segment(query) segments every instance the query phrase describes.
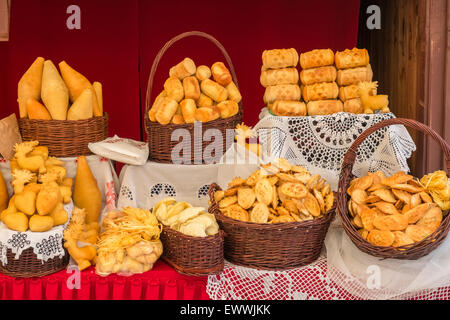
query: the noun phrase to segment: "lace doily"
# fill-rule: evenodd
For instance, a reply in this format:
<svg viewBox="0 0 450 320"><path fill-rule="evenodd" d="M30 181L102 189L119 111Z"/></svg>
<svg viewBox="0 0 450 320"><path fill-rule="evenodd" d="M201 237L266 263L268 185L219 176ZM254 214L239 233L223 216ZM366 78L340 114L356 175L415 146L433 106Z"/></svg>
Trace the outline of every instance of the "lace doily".
<svg viewBox="0 0 450 320"><path fill-rule="evenodd" d="M69 216L68 222L63 225L57 226L46 232L33 232L29 231L23 232L19 232L8 229L3 222L0 222L0 263L3 265L7 264L7 249L10 249L14 255L15 254L14 258L19 259L23 251L27 249L32 248L38 259L43 263L50 259L57 257L62 258L65 254L63 246L63 231L69 222L73 208L73 203L71 203L64 205L64 209L68 212Z"/></svg>
<svg viewBox="0 0 450 320"><path fill-rule="evenodd" d="M319 259L309 265L302 267L284 271L264 271L238 266L226 261L222 274L209 276L206 289L210 298L214 300L352 300L361 298L353 295L328 277L327 260L323 254ZM439 288L407 293L397 297L395 299L414 300L441 300L450 298L450 287L441 287ZM373 296L365 299L375 299Z"/></svg>
<svg viewBox="0 0 450 320"><path fill-rule="evenodd" d="M156 203L165 198L170 197L176 197L178 201L185 201L190 203L195 206L200 206L207 209L209 200L208 193L209 185L217 180L219 164L203 165L181 165L158 163L148 161L145 165L141 166L126 165L122 169L120 176L121 186L117 205L118 209L128 206L151 209Z"/></svg>
<svg viewBox="0 0 450 320"><path fill-rule="evenodd" d="M354 114L342 112L326 116L292 117L281 117L270 115L265 109L260 116L260 120L254 128L260 143L270 158L282 157L304 166L312 172L317 173L329 181L333 190L337 189L338 178L345 153L359 135L373 125L383 120L396 117L392 113L380 114ZM371 135L360 145L352 173L358 176L374 171L381 170L388 174L392 174L400 170L410 171L406 160L416 148L415 144L405 127L401 125L396 125L380 129Z"/></svg>

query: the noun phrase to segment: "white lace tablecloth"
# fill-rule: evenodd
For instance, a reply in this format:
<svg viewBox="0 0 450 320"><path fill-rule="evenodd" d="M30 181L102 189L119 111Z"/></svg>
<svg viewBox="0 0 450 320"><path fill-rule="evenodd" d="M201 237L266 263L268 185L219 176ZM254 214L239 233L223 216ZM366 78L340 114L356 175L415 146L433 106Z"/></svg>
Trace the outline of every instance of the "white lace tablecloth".
<svg viewBox="0 0 450 320"><path fill-rule="evenodd" d="M209 276L206 289L209 296L212 300L350 300L373 299L383 299L374 292L370 295L365 292L353 292L353 294L346 290L346 285L341 282L349 279L342 276L340 283L336 283L330 276L330 272L325 255L323 255L312 264L306 266L285 271L263 271L234 265L226 261L223 272L218 275ZM444 300L450 298L450 286L422 290L414 292L410 292L391 298L401 300Z"/></svg>
<svg viewBox="0 0 450 320"><path fill-rule="evenodd" d="M268 157L273 158L283 157L305 167L311 172L319 174L329 182L332 190L337 190L339 175L345 153L359 135L373 125L383 120L395 117L393 113L377 114L355 114L342 112L325 116L285 117L273 116L264 109L260 115L260 121L255 125L254 129L264 150L268 153ZM388 174L392 174L400 170L409 171L407 160L416 149L414 142L405 127L401 125L396 125L383 128L368 137L359 147L357 156L352 172L358 177L374 171L381 170Z"/></svg>
<svg viewBox="0 0 450 320"><path fill-rule="evenodd" d="M7 248L11 249L17 260L25 249L32 247L36 255L43 263L49 259L59 256L64 255L64 251L62 247L62 232L65 226L57 226L46 232L39 233L30 231L24 232L18 232L7 229L0 221L0 262L4 264L6 261L6 252ZM90 168L96 180L102 195L102 209L115 208L116 200L116 188L118 188L118 178L112 165L108 159L94 155L86 156ZM10 197L13 192L11 184L11 174L9 162L2 158L0 161L0 170L6 182L8 191ZM65 167L67 171L67 177L74 178L76 174L76 158L59 158L65 162ZM64 207L71 214L73 207L73 202Z"/></svg>
<svg viewBox="0 0 450 320"><path fill-rule="evenodd" d="M217 180L219 164L201 165L178 165L152 162L148 161L145 165L141 166L127 165L123 167L120 176L120 180L121 186L117 203L118 209L128 206L150 209L158 202L163 199L169 197L175 197L179 201L185 201L190 203L195 206L199 206L207 209L209 198L207 192L211 183Z"/></svg>

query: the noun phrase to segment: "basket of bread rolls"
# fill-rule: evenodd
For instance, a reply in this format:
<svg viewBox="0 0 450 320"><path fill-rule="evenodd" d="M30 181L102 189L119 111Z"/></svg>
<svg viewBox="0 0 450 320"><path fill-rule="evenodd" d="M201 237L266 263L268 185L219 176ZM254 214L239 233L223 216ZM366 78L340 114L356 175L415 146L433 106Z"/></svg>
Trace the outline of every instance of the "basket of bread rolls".
<svg viewBox="0 0 450 320"><path fill-rule="evenodd" d="M348 150L344 157L339 182L337 200L337 213L341 220L345 231L355 245L362 251L374 257L413 260L418 259L425 256L440 245L446 237L450 227L450 180L447 173L450 168L450 147L447 142L428 126L414 120L398 118L394 118L379 122L362 133ZM352 169L357 155L358 147L369 135L389 125L403 125L417 130L433 138L442 148L447 167L445 171L440 170L427 174L420 179L401 171L388 175L381 171L371 172L364 176L356 178L352 174Z"/></svg>
<svg viewBox="0 0 450 320"><path fill-rule="evenodd" d="M209 211L215 215L221 229L225 232L224 247L224 254L226 259L235 264L263 270L284 270L298 267L312 263L319 257L328 228L335 215L335 197L328 183L317 174L312 174L302 166L290 164L286 159L280 158L271 163L265 164L247 177L235 177L228 184L228 188L223 190L215 183L211 184L209 190L210 204Z"/></svg>
<svg viewBox="0 0 450 320"><path fill-rule="evenodd" d="M0 223L0 245L2 249L0 264L0 272L6 275L23 278L47 275L64 269L68 264L70 257L63 244L63 232L69 220L73 208L72 193L73 179L66 177L66 169L63 161L49 155L48 147L40 146L38 141L27 141L15 145L15 154L10 163L12 180L10 181L13 191L11 197L6 193L7 204L1 206Z"/></svg>
<svg viewBox="0 0 450 320"><path fill-rule="evenodd" d="M345 112L358 114L367 113L373 113L378 110L382 112L389 112L387 95L377 95L378 82L372 82L373 73L369 61L369 55L366 49L353 48L335 52L330 49L316 49L298 54L294 48L289 49L279 49L265 50L262 55L262 66L260 82L265 88L264 101L271 114L279 116L305 116L328 115L339 112ZM299 75L297 68L298 63L302 69Z"/></svg>
<svg viewBox="0 0 450 320"><path fill-rule="evenodd" d="M92 83L83 75L74 69L64 61L58 63L59 71L51 60L46 60L42 57L38 57L23 75L18 83L18 101L20 117L19 124L21 135L24 140L38 140L42 146L47 146L51 156L60 157L72 157L91 154L87 143L105 140L108 135L108 115L103 112L103 103L102 84L97 81Z"/></svg>
<svg viewBox="0 0 450 320"><path fill-rule="evenodd" d="M203 151L211 142L203 139L203 133L210 129L220 130L223 139L222 143L223 153L230 147L226 143L226 130L235 128L237 124L242 122L242 111L241 96L232 62L225 48L212 36L203 32L194 31L181 34L169 40L159 52L153 63L148 82L146 101L145 124L148 140L150 161L169 163L179 162L173 160L172 151L179 143L186 143L176 157L180 159L186 159L192 162L200 151L204 163ZM155 99L151 97L156 70L161 59L167 49L180 40L192 36L198 36L208 39L220 49L226 60L228 67L221 61L216 62L210 66L198 65L190 58L185 58L170 69L168 78L164 83L164 88ZM173 139L172 134L177 129L187 130L190 135L189 142ZM222 155L213 155L214 159L219 159Z"/></svg>

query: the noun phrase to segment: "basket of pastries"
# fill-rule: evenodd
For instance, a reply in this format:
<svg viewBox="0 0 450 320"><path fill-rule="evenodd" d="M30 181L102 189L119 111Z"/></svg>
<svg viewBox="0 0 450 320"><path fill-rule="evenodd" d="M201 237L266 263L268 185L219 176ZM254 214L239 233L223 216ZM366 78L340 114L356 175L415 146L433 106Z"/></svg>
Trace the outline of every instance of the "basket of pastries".
<svg viewBox="0 0 450 320"><path fill-rule="evenodd" d="M194 31L181 34L168 41L156 56L151 69L147 89L145 114L144 116L149 148L150 159L156 162L173 163L172 150L181 142L171 136L175 129L180 129L190 134L190 140L175 157L182 159L184 164L197 158L197 154L201 153L203 162L207 162L203 157L203 151L211 142L203 138L205 132L210 129L220 130L222 141L223 153L228 147L226 139L226 129L233 129L242 119L242 97L239 90L236 76L232 62L227 52L220 42L210 35L202 32ZM157 97L153 100L151 96L153 88L155 74L159 63L166 50L178 41L191 36L198 36L208 39L220 49L225 58L229 68L222 62L216 62L210 67L203 65L196 65L192 59L186 58L171 68L169 72L169 77L164 84L164 88ZM221 155L212 154L213 159L219 159ZM194 130L194 125L199 127ZM198 135L200 139L194 139Z"/></svg>
<svg viewBox="0 0 450 320"><path fill-rule="evenodd" d="M237 176L229 182L227 190L223 190L216 184L211 184L209 191L210 203L209 211L215 215L221 229L225 232L224 247L224 254L226 259L235 264L263 270L281 270L293 268L309 264L319 257L328 228L334 216L335 198L329 184L317 174L312 174L302 166L292 165L285 159L280 158L273 163L264 165L245 179Z"/></svg>
<svg viewBox="0 0 450 320"><path fill-rule="evenodd" d="M45 146L39 146L39 141L29 141L14 145L15 154L10 163L12 179L11 183L13 192L9 200L4 179L0 179L1 214L0 219L0 244L1 248L0 261L0 272L6 275L17 277L28 277L43 276L56 272L65 268L69 261L69 255L63 245L63 231L73 210L72 191L73 179L66 177L66 169L62 161L49 155L49 149Z"/></svg>
<svg viewBox="0 0 450 320"><path fill-rule="evenodd" d="M87 143L105 140L108 135L108 115L103 112L103 103L102 84L96 81L92 83L84 76L63 61L59 63L59 71L51 60L46 60L42 57L38 57L23 75L18 83L18 101L20 117L19 121L20 133L25 141L38 140L42 146L48 147L50 155L57 157L72 157L91 154Z"/></svg>
<svg viewBox="0 0 450 320"><path fill-rule="evenodd" d="M345 231L355 245L362 251L374 257L415 260L425 256L441 244L449 232L450 220L448 212L450 208L450 180L447 175L450 163L450 147L447 142L429 127L414 120L397 118L382 121L371 127L362 133L348 150L344 158L340 175L337 199L337 213L341 220ZM371 134L388 125L403 125L417 130L432 137L441 147L446 160L447 172L440 170L426 175L420 179L401 171L389 176L380 171L374 172L357 178L352 175L352 170L359 145Z"/></svg>
<svg viewBox="0 0 450 320"><path fill-rule="evenodd" d="M202 276L216 274L220 273L223 269L224 265L223 244L224 233L220 230L214 215L207 212L201 207L194 207L190 204L186 202L179 202L172 198L166 198L157 203L154 207L153 210L157 218L162 224L161 240L164 248L162 259L174 268L177 272L188 275L197 276Z"/></svg>
<svg viewBox="0 0 450 320"><path fill-rule="evenodd" d="M316 49L298 54L294 48L280 49L264 50L262 54L262 66L260 80L261 85L265 88L264 103L272 115L283 116L307 116L328 115L340 112L345 112L359 114L371 114L378 110L384 113L389 112L387 95L377 95L378 81L372 81L373 74L369 59L369 55L366 49L353 48L334 52L330 49ZM297 69L297 65L301 66L301 73Z"/></svg>

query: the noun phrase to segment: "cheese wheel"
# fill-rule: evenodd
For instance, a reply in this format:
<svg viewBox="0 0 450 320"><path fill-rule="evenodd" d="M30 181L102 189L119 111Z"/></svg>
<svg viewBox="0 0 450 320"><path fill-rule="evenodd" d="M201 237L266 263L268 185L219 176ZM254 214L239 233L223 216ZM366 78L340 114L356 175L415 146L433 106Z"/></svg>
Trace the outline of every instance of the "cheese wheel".
<svg viewBox="0 0 450 320"><path fill-rule="evenodd" d="M277 100L279 101L275 101L271 107L271 111L276 115L281 116L305 116L306 114L306 105L304 102L296 101L291 101Z"/></svg>
<svg viewBox="0 0 450 320"><path fill-rule="evenodd" d="M298 85L289 84L287 85L282 85L270 86L266 88L264 96L264 104L270 104L277 100L300 100L301 96L301 91Z"/></svg>
<svg viewBox="0 0 450 320"><path fill-rule="evenodd" d="M260 78L261 85L265 87L282 84L298 84L299 77L298 72L296 68L290 67L292 68L287 68L268 70L262 71Z"/></svg>
<svg viewBox="0 0 450 320"><path fill-rule="evenodd" d="M354 84L358 84L359 82L368 81L372 81L373 74L370 63L367 66L340 70L338 70L337 75L337 83L341 86L346 86Z"/></svg>
<svg viewBox="0 0 450 320"><path fill-rule="evenodd" d="M303 85L309 85L322 82L332 82L336 81L337 73L337 69L333 66L325 66L321 67L306 69L302 70L300 74L300 80Z"/></svg>
<svg viewBox="0 0 450 320"><path fill-rule="evenodd" d="M312 85L308 85L303 87L303 97L306 102L313 100L317 100L336 99L339 93L339 89L336 82L330 82L328 83L317 83Z"/></svg>
<svg viewBox="0 0 450 320"><path fill-rule="evenodd" d="M169 76L171 77L175 77L181 80L188 76L194 75L196 71L196 67L194 62L193 60L189 58L185 58L185 59L176 65L172 67L169 71Z"/></svg>
<svg viewBox="0 0 450 320"><path fill-rule="evenodd" d="M200 96L200 87L197 78L194 76L189 76L184 78L182 83L183 85L184 92L184 96L186 99L190 99L197 100Z"/></svg>
<svg viewBox="0 0 450 320"><path fill-rule="evenodd" d="M291 48L289 49L280 49L264 50L262 54L263 70L271 69L277 69L297 66L298 62L299 56L295 48Z"/></svg>
<svg viewBox="0 0 450 320"><path fill-rule="evenodd" d="M201 91L206 95L216 102L220 102L225 101L228 97L228 91L222 86L216 82L209 79L206 79L201 82Z"/></svg>

